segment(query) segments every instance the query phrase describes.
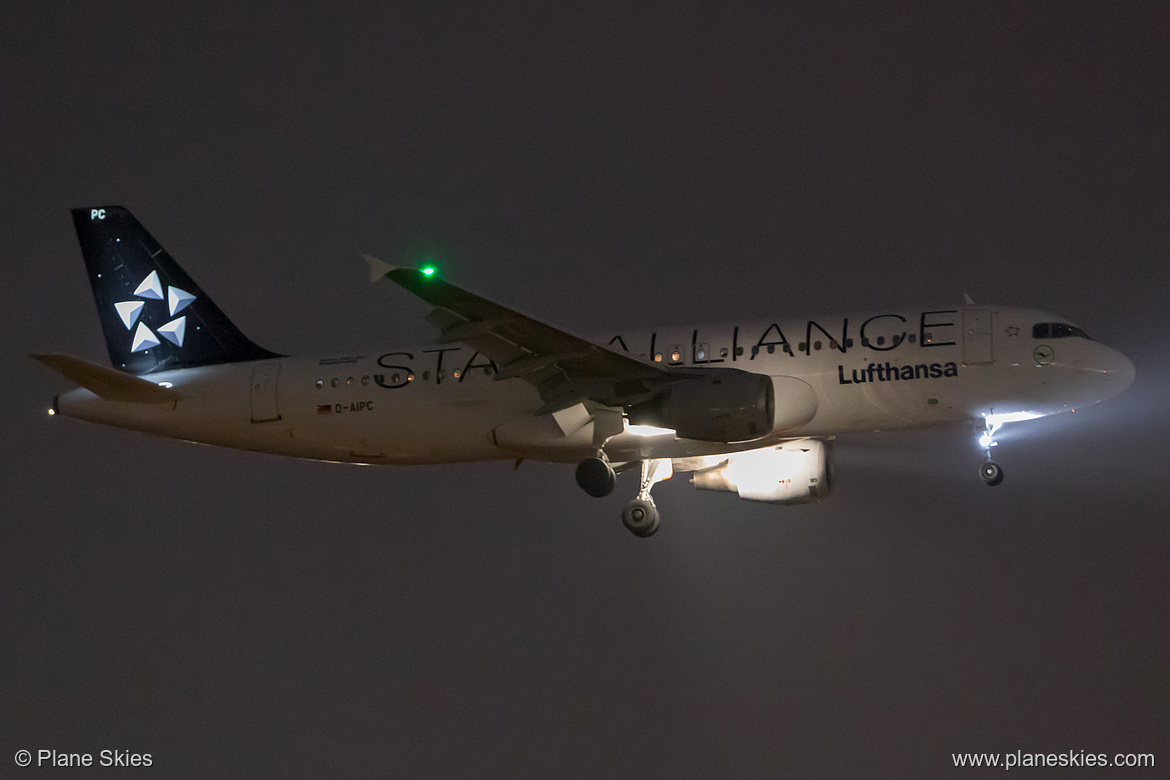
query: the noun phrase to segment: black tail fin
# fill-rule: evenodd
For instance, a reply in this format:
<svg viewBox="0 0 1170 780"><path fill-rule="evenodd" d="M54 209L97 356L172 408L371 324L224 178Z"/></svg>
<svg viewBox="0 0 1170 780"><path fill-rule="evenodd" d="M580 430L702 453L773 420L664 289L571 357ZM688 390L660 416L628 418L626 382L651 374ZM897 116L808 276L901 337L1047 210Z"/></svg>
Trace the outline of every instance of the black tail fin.
<svg viewBox="0 0 1170 780"><path fill-rule="evenodd" d="M280 356L255 345L238 329L128 211L119 205L71 210L113 367L132 374L269 358Z"/></svg>

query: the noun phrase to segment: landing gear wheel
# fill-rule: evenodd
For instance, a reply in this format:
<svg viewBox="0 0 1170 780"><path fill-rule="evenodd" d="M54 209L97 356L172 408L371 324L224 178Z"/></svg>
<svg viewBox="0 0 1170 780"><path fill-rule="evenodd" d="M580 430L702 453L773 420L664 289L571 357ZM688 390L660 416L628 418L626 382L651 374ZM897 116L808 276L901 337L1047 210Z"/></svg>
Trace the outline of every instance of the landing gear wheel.
<svg viewBox="0 0 1170 780"><path fill-rule="evenodd" d="M616 474L606 461L598 457L591 457L580 462L576 469L576 481L583 490L591 496L600 498L608 495L613 491L616 481Z"/></svg>
<svg viewBox="0 0 1170 780"><path fill-rule="evenodd" d="M657 531L659 526L659 516L655 504L651 501L639 499L634 499L625 506L622 512L622 520L626 527L635 535L639 537L649 537Z"/></svg>
<svg viewBox="0 0 1170 780"><path fill-rule="evenodd" d="M980 475L986 484L993 487L998 485L1004 480L1004 475L1002 467L997 463L993 461L987 461L980 467Z"/></svg>

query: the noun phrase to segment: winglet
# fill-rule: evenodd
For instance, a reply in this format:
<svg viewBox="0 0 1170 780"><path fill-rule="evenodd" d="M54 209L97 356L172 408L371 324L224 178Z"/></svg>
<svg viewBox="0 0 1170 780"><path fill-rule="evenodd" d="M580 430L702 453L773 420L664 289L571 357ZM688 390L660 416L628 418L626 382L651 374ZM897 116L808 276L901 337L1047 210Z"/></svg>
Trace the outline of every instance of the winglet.
<svg viewBox="0 0 1170 780"><path fill-rule="evenodd" d="M968 306L972 306L976 304L975 303L968 293L964 293L964 304Z"/></svg>
<svg viewBox="0 0 1170 780"><path fill-rule="evenodd" d="M396 268L396 267L368 254L363 254L362 259L368 264L369 278L369 283L375 283L382 279L385 275Z"/></svg>

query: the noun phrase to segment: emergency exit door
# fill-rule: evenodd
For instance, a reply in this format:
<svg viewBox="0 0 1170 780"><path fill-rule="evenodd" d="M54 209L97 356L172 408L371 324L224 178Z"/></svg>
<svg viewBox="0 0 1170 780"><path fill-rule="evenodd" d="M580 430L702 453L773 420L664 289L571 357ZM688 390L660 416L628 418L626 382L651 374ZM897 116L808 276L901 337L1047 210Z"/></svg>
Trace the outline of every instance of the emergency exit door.
<svg viewBox="0 0 1170 780"><path fill-rule="evenodd" d="M250 398L251 402L251 422L258 423L279 420L280 416L277 405L277 383L280 366L278 362L260 363L255 366L252 373Z"/></svg>
<svg viewBox="0 0 1170 780"><path fill-rule="evenodd" d="M963 361L965 365L991 363L993 359L991 319L991 311L986 308L974 308L968 307L963 309Z"/></svg>

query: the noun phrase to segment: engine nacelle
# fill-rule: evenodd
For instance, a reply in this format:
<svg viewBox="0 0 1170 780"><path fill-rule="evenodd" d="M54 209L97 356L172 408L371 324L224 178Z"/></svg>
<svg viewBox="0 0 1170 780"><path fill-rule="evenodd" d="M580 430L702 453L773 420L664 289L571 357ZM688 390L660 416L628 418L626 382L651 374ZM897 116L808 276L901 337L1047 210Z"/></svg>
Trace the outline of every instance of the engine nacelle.
<svg viewBox="0 0 1170 780"><path fill-rule="evenodd" d="M737 442L750 441L797 427L811 420L816 413L817 399L811 387L800 379L785 376L775 377L732 369L713 368L695 371L685 379L678 382L653 400L631 408L628 413L629 422L673 429L680 438L717 442Z"/></svg>
<svg viewBox="0 0 1170 780"><path fill-rule="evenodd" d="M733 454L717 466L695 472L692 483L699 489L736 492L741 499L777 503L801 503L818 500L829 495L832 485L831 449L827 443L819 440L808 439L788 442L775 446Z"/></svg>

